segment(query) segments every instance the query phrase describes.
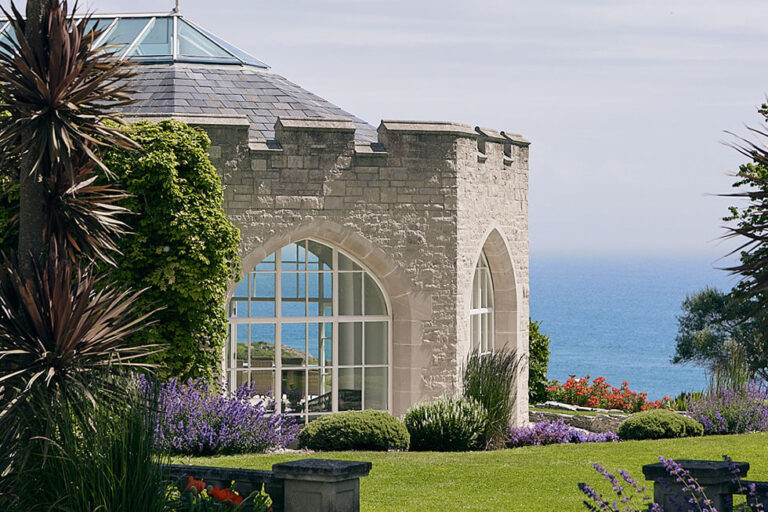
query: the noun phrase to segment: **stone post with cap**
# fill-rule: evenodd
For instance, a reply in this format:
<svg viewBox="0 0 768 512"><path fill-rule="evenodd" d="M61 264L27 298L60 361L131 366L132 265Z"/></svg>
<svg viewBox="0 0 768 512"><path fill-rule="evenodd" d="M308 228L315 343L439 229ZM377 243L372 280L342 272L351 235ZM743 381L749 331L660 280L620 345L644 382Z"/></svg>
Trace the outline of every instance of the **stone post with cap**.
<svg viewBox="0 0 768 512"><path fill-rule="evenodd" d="M317 459L306 459L297 461L276 464L271 467L275 477L283 481L284 487L284 512L303 512L311 510L317 512L360 512L359 478L368 475L372 466L371 462L361 462Z"/></svg>

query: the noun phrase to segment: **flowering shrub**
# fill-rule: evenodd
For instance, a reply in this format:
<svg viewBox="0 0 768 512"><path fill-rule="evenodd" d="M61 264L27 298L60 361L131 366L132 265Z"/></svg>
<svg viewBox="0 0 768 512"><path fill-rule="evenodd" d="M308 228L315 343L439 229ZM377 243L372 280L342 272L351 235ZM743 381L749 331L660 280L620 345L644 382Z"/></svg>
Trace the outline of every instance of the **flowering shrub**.
<svg viewBox="0 0 768 512"><path fill-rule="evenodd" d="M185 490L181 494L177 491L171 496L171 500L174 505L173 510L180 512L193 512L226 511L231 512L243 510L248 505L253 512L272 512L271 500L268 494L262 489L253 493L246 498L229 488L221 489L217 486L208 485L202 480L195 479L190 475Z"/></svg>
<svg viewBox="0 0 768 512"><path fill-rule="evenodd" d="M507 443L509 447L516 447L536 445L579 443L606 442L615 442L620 439L614 432L599 433L583 432L568 425L562 420L548 421L537 423L529 427L511 427L509 439Z"/></svg>
<svg viewBox="0 0 768 512"><path fill-rule="evenodd" d="M713 390L700 397L694 397L689 400L687 408L690 416L700 422L704 427L705 434L732 434L768 430L768 391L764 385L753 382L741 389L725 388Z"/></svg>
<svg viewBox="0 0 768 512"><path fill-rule="evenodd" d="M271 448L284 447L296 438L300 429L293 418L274 413L274 403L267 398L259 397L251 386L240 387L231 396L212 390L207 382L200 379L183 383L175 379L159 385L159 401L160 417L156 425L155 440L156 447L162 451L179 454L204 455L228 453L263 452ZM141 385L149 392L150 384L141 376Z"/></svg>
<svg viewBox="0 0 768 512"><path fill-rule="evenodd" d="M647 486L642 486L626 471L618 470L621 480L597 463L592 466L609 482L617 499L605 498L594 488L584 483L579 483L578 488L588 499L583 502L587 510L605 512L638 512L642 511L665 512L661 504L651 501ZM691 512L718 512L700 484L692 477L690 473L674 460L659 457L670 478L683 485L680 494L671 500L676 510L687 510ZM746 501L731 509L735 512L764 511L766 503L759 494L754 483L743 483L738 469L729 457L723 456L729 467L733 482L739 494L746 494ZM658 485L665 485L664 480L658 480ZM666 490L670 489L666 483Z"/></svg>
<svg viewBox="0 0 768 512"><path fill-rule="evenodd" d="M589 407L621 410L625 412L638 412L651 409L665 408L669 406L670 398L666 397L658 401L647 401L647 393L631 391L627 381L623 382L620 388L610 386L603 377L596 377L590 386L589 382L590 376L588 375L584 378L577 378L572 376L563 384L556 383L547 388L550 399L564 403Z"/></svg>

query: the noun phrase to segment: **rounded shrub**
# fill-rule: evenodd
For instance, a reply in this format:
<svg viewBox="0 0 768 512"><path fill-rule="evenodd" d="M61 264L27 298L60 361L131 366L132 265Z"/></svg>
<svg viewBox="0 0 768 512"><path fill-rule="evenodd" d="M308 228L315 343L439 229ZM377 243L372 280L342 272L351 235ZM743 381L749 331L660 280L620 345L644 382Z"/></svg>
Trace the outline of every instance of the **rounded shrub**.
<svg viewBox="0 0 768 512"><path fill-rule="evenodd" d="M631 440L676 438L696 436L702 436L704 431L702 424L691 418L665 409L658 409L641 412L633 415L620 424L617 433L622 440Z"/></svg>
<svg viewBox="0 0 768 512"><path fill-rule="evenodd" d="M488 428L488 420L486 412L480 403L472 399L464 397L457 398L451 397L444 397L434 401L417 404L407 411L404 418L404 422L411 438L411 449L415 451L464 451L481 449L485 448L485 433Z"/></svg>
<svg viewBox="0 0 768 512"><path fill-rule="evenodd" d="M350 411L324 416L306 425L299 436L299 447L327 451L360 450L385 451L390 450L408 450L410 439L409 434L402 421L388 413L368 410L369 411Z"/></svg>

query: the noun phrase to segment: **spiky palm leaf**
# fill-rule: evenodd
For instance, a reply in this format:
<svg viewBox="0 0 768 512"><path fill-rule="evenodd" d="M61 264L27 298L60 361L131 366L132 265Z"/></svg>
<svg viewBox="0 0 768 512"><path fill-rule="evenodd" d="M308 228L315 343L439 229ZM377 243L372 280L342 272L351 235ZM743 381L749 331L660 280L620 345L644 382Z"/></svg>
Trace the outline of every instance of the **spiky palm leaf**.
<svg viewBox="0 0 768 512"><path fill-rule="evenodd" d="M131 75L125 63L116 59L115 48L95 48L94 43L101 32L93 30L86 32L90 16L74 19L74 8L70 14L66 0L62 2L52 1L47 21L41 26L42 36L27 40L24 34L26 22L12 2L10 13L2 9L16 35L17 41L0 42L0 86L3 103L0 107L10 112L10 120L0 131L0 152L4 163L25 154L32 157L31 173L51 173L58 164L73 176L79 155L84 154L107 174L112 175L93 149L102 146L136 147L117 127L103 121L110 120L121 122L115 108L132 103L125 82Z"/></svg>
<svg viewBox="0 0 768 512"><path fill-rule="evenodd" d="M115 383L113 373L133 368L151 368L142 359L158 350L156 346L128 346L124 340L147 324L148 315L138 316L130 314L141 292L118 291L95 276L92 264L81 270L67 258L61 256L54 241L45 265L35 264L33 279L24 280L13 265L8 264L0 274L0 362L4 370L0 378L0 462L8 462L15 452L23 451L25 435L42 435L38 428L31 428L23 418L35 418L27 412L32 395L44 393L52 407L62 401L72 404L95 404L99 401L119 400L123 392Z"/></svg>

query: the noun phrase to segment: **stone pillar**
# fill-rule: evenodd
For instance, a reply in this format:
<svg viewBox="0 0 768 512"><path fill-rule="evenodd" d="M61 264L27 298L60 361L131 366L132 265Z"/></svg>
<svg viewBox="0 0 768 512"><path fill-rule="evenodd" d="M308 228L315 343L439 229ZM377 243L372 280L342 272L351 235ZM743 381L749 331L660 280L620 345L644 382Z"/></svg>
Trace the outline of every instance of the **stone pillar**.
<svg viewBox="0 0 768 512"><path fill-rule="evenodd" d="M732 481L734 477L727 462L721 461L682 460L675 460L683 469L689 472L691 477L703 488L703 493L712 502L710 506L721 512L733 512L732 494L738 490L738 486ZM654 501L662 506L663 510L675 510L686 503L687 496L683 496L684 483L677 482L675 478L668 473L661 462L643 466L643 472L646 479L654 482ZM749 463L741 462L734 462L735 467L739 469L739 476L744 479L749 469Z"/></svg>
<svg viewBox="0 0 768 512"><path fill-rule="evenodd" d="M307 459L298 461L275 464L272 468L275 477L284 482L284 512L359 512L360 506L359 479L368 475L372 465L368 462L361 462L313 459Z"/></svg>

